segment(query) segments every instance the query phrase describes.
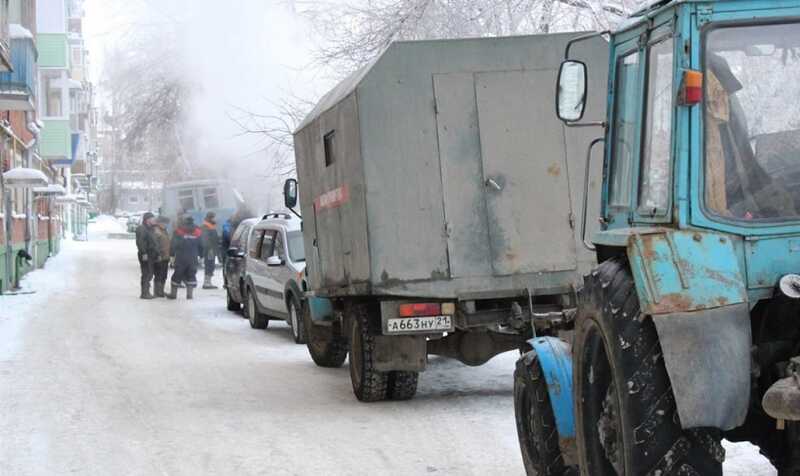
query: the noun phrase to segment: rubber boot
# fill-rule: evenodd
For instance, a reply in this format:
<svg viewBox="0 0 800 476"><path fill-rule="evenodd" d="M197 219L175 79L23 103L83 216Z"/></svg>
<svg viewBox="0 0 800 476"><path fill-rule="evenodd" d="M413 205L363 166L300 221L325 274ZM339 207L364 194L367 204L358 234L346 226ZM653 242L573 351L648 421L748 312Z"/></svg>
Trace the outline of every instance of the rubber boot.
<svg viewBox="0 0 800 476"><path fill-rule="evenodd" d="M150 294L150 288L149 283L145 285L144 284L141 286L141 290L140 299L147 300L151 300L155 298Z"/></svg>
<svg viewBox="0 0 800 476"><path fill-rule="evenodd" d="M187 284L186 289L186 294L187 300L192 300L193 298L193 293L194 287L192 286L188 286Z"/></svg>
<svg viewBox="0 0 800 476"><path fill-rule="evenodd" d="M154 284L154 296L157 298L163 298L165 297L165 293L164 291L165 287L165 283L163 282L159 282Z"/></svg>
<svg viewBox="0 0 800 476"><path fill-rule="evenodd" d="M204 282L203 285L203 289L217 289L217 287L213 285L211 276L205 276Z"/></svg>
<svg viewBox="0 0 800 476"><path fill-rule="evenodd" d="M175 300L177 297L177 291L178 287L174 283L170 283L170 290L168 294L166 294L166 298L171 300Z"/></svg>

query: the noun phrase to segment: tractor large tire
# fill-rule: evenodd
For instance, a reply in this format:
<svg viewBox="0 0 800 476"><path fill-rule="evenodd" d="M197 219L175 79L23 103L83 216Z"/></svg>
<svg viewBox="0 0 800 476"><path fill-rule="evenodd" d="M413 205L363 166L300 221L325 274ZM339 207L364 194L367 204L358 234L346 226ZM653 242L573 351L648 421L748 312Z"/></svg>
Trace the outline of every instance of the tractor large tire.
<svg viewBox="0 0 800 476"><path fill-rule="evenodd" d="M387 391L387 397L392 400L409 400L413 398L417 391L419 373L412 371L391 371L389 375Z"/></svg>
<svg viewBox="0 0 800 476"><path fill-rule="evenodd" d="M712 429L682 430L656 329L651 317L642 314L627 261L619 257L603 263L586 278L581 292L574 344L575 397L577 404L576 426L581 474L594 476L617 475L699 475L706 476L721 475L724 450L720 443L720 431Z"/></svg>
<svg viewBox="0 0 800 476"><path fill-rule="evenodd" d="M559 444L559 436L543 372L535 353L522 356L517 362L514 374L514 404L518 437L525 467L528 476L554 476L577 475L577 468L566 466Z"/></svg>
<svg viewBox="0 0 800 476"><path fill-rule="evenodd" d="M374 334L375 330L371 328L369 316L375 312L374 307L368 304L356 304L351 307L351 314L352 320L350 346L350 374L353 391L358 400L364 402L373 402L385 400L388 396L388 385L390 372L382 372L375 369L374 359L375 343Z"/></svg>
<svg viewBox="0 0 800 476"><path fill-rule="evenodd" d="M310 356L317 366L328 368L337 368L342 366L347 357L349 348L347 340L337 325L326 328L314 324L311 318L309 306L302 306L304 327L306 334L306 343Z"/></svg>

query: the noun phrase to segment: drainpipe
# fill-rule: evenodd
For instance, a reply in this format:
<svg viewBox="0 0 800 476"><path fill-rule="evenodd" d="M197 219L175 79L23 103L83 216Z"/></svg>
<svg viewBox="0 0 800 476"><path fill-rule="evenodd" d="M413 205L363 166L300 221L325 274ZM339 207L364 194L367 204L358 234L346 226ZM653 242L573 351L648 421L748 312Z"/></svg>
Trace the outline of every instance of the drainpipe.
<svg viewBox="0 0 800 476"><path fill-rule="evenodd" d="M10 196L7 192L2 172L0 173L0 200L1 208L4 214L3 224L4 222L5 254L5 271L2 282L0 285L0 294L3 294L3 286L9 286L12 281L11 275L13 264L12 228L11 221L12 217ZM5 145L6 141L2 141L3 147L0 151L0 163L6 154ZM0 167L0 172L2 171L2 167Z"/></svg>

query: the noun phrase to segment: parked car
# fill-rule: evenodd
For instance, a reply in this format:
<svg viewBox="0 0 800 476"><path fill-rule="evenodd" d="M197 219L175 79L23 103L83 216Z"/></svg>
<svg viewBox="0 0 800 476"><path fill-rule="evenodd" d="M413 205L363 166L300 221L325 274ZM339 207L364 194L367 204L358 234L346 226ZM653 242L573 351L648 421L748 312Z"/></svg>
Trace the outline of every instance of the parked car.
<svg viewBox="0 0 800 476"><path fill-rule="evenodd" d="M306 337L305 327L301 315L303 293L307 288L305 281L305 253L300 220L286 213L273 213L264 216L262 220L252 228L249 235L247 253L244 259L244 312L253 328L266 328L270 320L282 319L287 321L291 328L293 337L296 343L305 343Z"/></svg>
<svg viewBox="0 0 800 476"><path fill-rule="evenodd" d="M244 288L244 271L246 267L246 258L248 247L249 239L252 229L261 220L258 218L245 219L238 225L231 238L230 246L226 252L227 256L224 267L223 273L227 295L227 309L231 311L240 311L244 300L243 290Z"/></svg>
<svg viewBox="0 0 800 476"><path fill-rule="evenodd" d="M130 233L134 233L139 225L141 224L141 220L142 216L141 214L133 214L128 217L126 225L127 231Z"/></svg>

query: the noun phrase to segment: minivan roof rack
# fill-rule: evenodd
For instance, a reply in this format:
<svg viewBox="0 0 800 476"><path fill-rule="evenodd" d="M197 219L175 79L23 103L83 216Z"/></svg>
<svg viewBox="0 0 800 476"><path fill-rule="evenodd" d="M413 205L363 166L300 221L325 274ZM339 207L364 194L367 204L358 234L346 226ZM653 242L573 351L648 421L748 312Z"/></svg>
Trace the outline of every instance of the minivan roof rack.
<svg viewBox="0 0 800 476"><path fill-rule="evenodd" d="M292 216L288 213L282 212L271 212L266 214L261 218L265 220L268 219L282 219L291 220Z"/></svg>

